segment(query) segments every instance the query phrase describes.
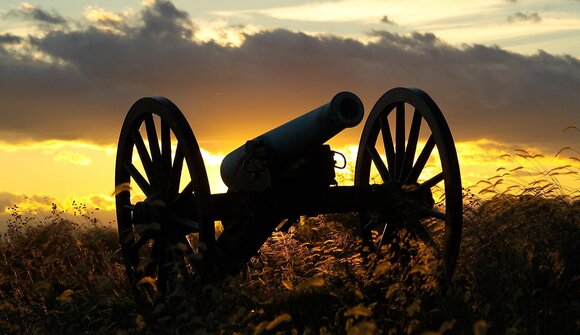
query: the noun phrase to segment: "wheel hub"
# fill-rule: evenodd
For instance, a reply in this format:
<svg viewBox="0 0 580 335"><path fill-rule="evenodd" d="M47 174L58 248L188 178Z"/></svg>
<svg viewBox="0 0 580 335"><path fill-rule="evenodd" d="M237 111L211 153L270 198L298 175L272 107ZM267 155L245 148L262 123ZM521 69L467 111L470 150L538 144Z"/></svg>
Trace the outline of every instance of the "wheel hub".
<svg viewBox="0 0 580 335"><path fill-rule="evenodd" d="M167 230L171 225L166 224L170 215L170 211L165 202L158 197L152 196L141 202L136 202L133 214L133 221L136 231L142 234L154 234L150 237L155 237Z"/></svg>
<svg viewBox="0 0 580 335"><path fill-rule="evenodd" d="M421 188L417 182L412 184L397 184L398 201L391 203L387 206L383 203L380 207L380 216L393 224L398 222L401 223L410 221L414 221L422 217L422 212L428 211L434 209L435 202L433 195L430 189Z"/></svg>
<svg viewBox="0 0 580 335"><path fill-rule="evenodd" d="M432 209L435 203L431 189L427 188L421 188L418 183L411 184L401 184L401 190L405 196L413 203L414 207L425 209Z"/></svg>

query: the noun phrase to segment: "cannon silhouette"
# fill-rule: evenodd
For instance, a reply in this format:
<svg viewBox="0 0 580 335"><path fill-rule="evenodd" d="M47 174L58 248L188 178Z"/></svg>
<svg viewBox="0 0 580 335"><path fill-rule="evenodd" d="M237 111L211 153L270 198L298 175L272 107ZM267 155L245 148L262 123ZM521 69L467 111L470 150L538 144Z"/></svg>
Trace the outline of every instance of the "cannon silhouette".
<svg viewBox="0 0 580 335"><path fill-rule="evenodd" d="M130 109L122 127L117 151L115 177L117 218L121 248L127 274L137 303L145 303L174 289L185 282L212 282L237 273L276 229L288 229L299 217L331 213L358 213L361 240L378 253L395 229L404 228L413 233L436 252L443 260L445 278L451 278L458 257L462 225L462 190L459 166L453 138L440 109L426 93L416 88L394 88L383 95L374 106L365 124L358 148L353 186L338 186L335 180L336 153L325 142L346 128L356 126L363 118L363 104L354 93L342 92L334 96L330 102L247 142L226 156L221 165L222 179L228 187L228 193L211 194L205 168L197 141L183 114L172 102L162 97L149 97L138 100ZM216 237L216 221L221 221L224 230ZM145 277L156 285L142 285Z"/></svg>

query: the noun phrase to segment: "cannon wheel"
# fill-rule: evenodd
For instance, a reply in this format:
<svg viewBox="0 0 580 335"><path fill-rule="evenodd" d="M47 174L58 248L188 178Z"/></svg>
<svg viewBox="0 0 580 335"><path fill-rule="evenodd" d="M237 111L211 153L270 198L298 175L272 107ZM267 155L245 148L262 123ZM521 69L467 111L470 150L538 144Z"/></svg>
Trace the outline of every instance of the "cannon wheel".
<svg viewBox="0 0 580 335"><path fill-rule="evenodd" d="M192 276L198 277L202 272L204 252L215 242L215 225L204 215L203 208L210 194L207 175L197 142L184 116L172 102L162 97L151 97L138 100L130 109L125 119L121 132L117 151L115 176L117 221L121 248L128 277L137 303L141 306L151 305L156 299L172 291Z"/></svg>
<svg viewBox="0 0 580 335"><path fill-rule="evenodd" d="M439 204L432 197L427 207L422 202L410 217L404 215L394 219L383 215L375 216L371 213L361 213L359 228L364 241L379 250L381 246L389 237L389 233L403 226L434 247L445 263L444 279L450 279L455 267L460 245L462 225L462 190L459 166L454 142L448 126L440 110L433 100L422 90L414 88L396 88L387 92L377 101L370 114L364 128L359 147L355 171L355 185L367 185L382 182L395 181L403 194L410 192L427 192L431 198L434 194L440 198ZM406 117L411 116L407 131ZM426 123L428 130L420 126Z"/></svg>

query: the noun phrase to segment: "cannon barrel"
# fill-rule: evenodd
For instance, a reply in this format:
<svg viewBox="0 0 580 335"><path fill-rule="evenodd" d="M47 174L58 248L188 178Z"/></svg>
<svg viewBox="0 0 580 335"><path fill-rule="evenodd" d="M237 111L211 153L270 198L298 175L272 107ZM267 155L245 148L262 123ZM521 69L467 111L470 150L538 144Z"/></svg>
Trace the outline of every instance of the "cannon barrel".
<svg viewBox="0 0 580 335"><path fill-rule="evenodd" d="M364 114L363 104L357 96L350 92L342 92L335 95L331 101L299 117L261 135L241 146L227 155L222 162L220 171L223 181L228 187L232 187L233 179L239 169L243 167L247 159L252 155L251 151L257 146L266 150L270 158L274 159L279 164L291 164L311 153L313 148L317 148L346 128L354 127L360 123Z"/></svg>

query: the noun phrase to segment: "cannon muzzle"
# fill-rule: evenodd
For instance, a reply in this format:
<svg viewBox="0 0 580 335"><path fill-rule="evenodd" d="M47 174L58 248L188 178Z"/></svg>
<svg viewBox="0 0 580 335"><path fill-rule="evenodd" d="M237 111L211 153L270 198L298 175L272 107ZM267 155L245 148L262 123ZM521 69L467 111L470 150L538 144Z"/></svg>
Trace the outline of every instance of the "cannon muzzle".
<svg viewBox="0 0 580 335"><path fill-rule="evenodd" d="M355 94L348 92L342 92L335 95L330 102L249 141L226 156L221 165L221 175L224 182L229 188L238 189L250 189L259 190L274 185L279 176L287 176L305 164L313 166L314 170L318 168L321 158L325 154L321 149L324 143L346 128L354 127L360 123L363 117L364 111L362 102ZM334 162L331 156L332 181L334 179ZM326 147L328 154L332 155L328 146Z"/></svg>

